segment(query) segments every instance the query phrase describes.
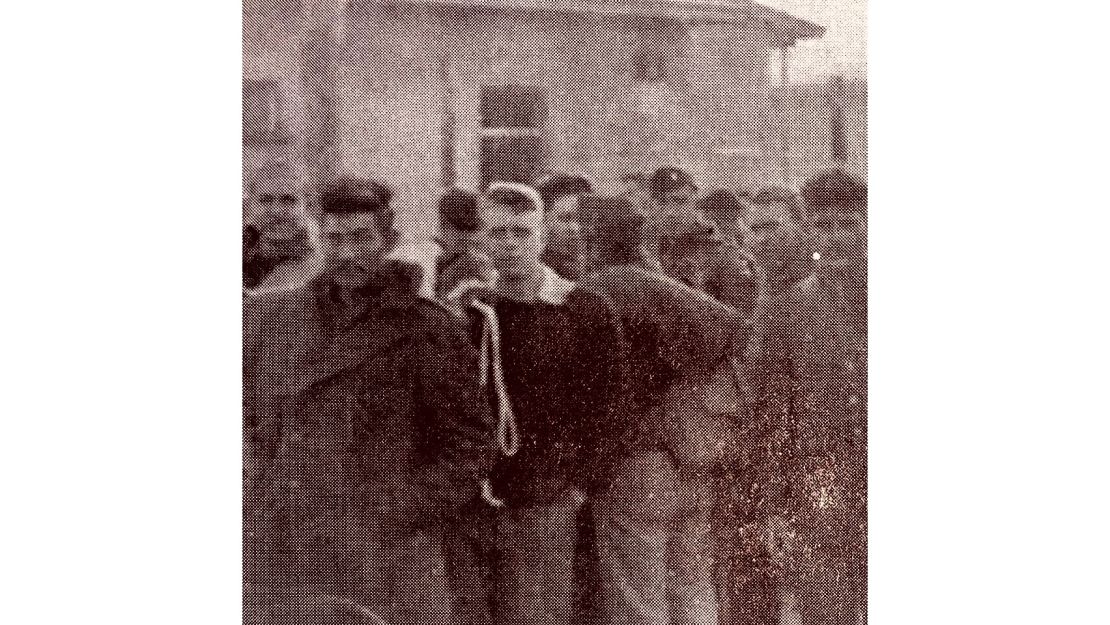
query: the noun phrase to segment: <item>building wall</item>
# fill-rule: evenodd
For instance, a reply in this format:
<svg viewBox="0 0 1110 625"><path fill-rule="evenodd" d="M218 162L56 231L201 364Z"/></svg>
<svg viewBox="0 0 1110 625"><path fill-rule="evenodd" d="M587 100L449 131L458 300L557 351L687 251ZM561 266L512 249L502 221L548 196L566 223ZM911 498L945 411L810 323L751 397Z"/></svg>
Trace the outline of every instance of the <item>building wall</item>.
<svg viewBox="0 0 1110 625"><path fill-rule="evenodd" d="M381 178L396 190L396 207L407 230L430 230L444 178L444 138L451 137L456 184L475 190L479 184L480 134L479 108L481 87L514 84L541 87L548 95L548 121L543 132L551 151L550 170L583 173L604 191L617 191L621 175L636 171L648 174L658 166L675 165L689 169L705 188L749 186L775 170L781 142L762 130L769 107L767 74L769 35L751 25L684 25L660 20L542 13L537 11L454 9L416 4L384 4L369 1L348 3L339 95L341 172ZM303 17L274 0L244 0L244 77L275 76L284 82L294 110L300 108L298 50ZM652 82L637 81L636 68L646 41L665 50L665 80ZM281 150L244 146L244 166L248 168L266 154Z"/></svg>
<svg viewBox="0 0 1110 625"><path fill-rule="evenodd" d="M792 182L798 187L809 177L834 165L831 156L831 143L830 122L831 112L827 83L792 85L789 94L789 142ZM867 131L867 85L865 81L848 81L840 102L844 112L844 136L848 155L844 167L848 172L867 180L868 170Z"/></svg>
<svg viewBox="0 0 1110 625"><path fill-rule="evenodd" d="M267 159L297 159L299 152L298 137L302 136L305 128L304 107L301 89L299 51L303 29L303 15L299 0L243 0L243 44L242 59L244 80L272 80L278 83L282 102L284 125L289 129L289 139L281 141L243 141L243 164L244 186L250 173Z"/></svg>

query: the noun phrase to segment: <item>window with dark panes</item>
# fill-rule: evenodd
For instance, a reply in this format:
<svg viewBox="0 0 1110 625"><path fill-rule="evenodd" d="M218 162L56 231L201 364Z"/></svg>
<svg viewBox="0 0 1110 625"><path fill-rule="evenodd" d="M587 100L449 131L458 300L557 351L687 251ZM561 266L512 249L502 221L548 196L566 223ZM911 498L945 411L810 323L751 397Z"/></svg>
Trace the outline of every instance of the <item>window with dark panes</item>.
<svg viewBox="0 0 1110 625"><path fill-rule="evenodd" d="M548 147L543 132L548 114L545 92L540 88L517 85L482 88L480 105L481 141L480 174L483 188L495 181L531 183L545 170L548 157Z"/></svg>
<svg viewBox="0 0 1110 625"><path fill-rule="evenodd" d="M657 43L658 39L645 41L638 50L633 60L633 73L636 81L648 83L657 83L666 81L666 50Z"/></svg>

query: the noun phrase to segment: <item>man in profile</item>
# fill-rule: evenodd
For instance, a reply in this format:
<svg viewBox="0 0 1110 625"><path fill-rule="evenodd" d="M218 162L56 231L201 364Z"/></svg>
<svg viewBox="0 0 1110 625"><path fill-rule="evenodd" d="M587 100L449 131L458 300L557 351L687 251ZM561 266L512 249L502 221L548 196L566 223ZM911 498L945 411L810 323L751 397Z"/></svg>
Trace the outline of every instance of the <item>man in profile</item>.
<svg viewBox="0 0 1110 625"><path fill-rule="evenodd" d="M480 225L477 195L471 192L453 188L446 191L439 202L439 232L437 240L441 250L436 273L436 296L461 316L471 302L476 290L495 281L496 273L489 260L481 250Z"/></svg>
<svg viewBox="0 0 1110 625"><path fill-rule="evenodd" d="M665 167L654 172L649 182L652 201L648 217L648 228L651 235L647 247L672 277L688 282L692 276L674 273L692 270L695 264L701 267L702 273L694 286L736 310L745 318L749 317L754 309L757 292L757 281L735 246L727 246L724 240L696 203L697 187L689 173L679 168Z"/></svg>
<svg viewBox="0 0 1110 625"><path fill-rule="evenodd" d="M759 369L761 412L778 434L771 439L778 463L773 472L783 477L767 492L773 551L783 545L784 597L801 614L803 625L823 624L854 625L866 613L867 489L867 186L838 168L808 180L802 190L808 218L813 226L820 258L816 271L774 298Z"/></svg>
<svg viewBox="0 0 1110 625"><path fill-rule="evenodd" d="M599 268L582 283L584 287L602 293L612 302L629 343L629 381L623 410L595 442L603 450L593 505L599 554L601 622L634 625L717 625L718 605L714 574L717 558L712 516L719 474L725 463L743 465L750 452L745 443L755 437L738 435L751 425L732 364L746 331L737 311L663 274L643 253L643 215L624 198L616 198L592 221Z"/></svg>
<svg viewBox="0 0 1110 625"><path fill-rule="evenodd" d="M394 243L389 189L374 181L342 178L321 193L324 266L322 274L300 288L248 298L244 375L248 462L260 468L245 489L245 573L249 585L248 621L278 625L283 613L301 613L303 600L327 597L394 623L442 623L466 610L474 591L459 587L450 554L461 507L474 498L491 462L492 425L488 405L477 386L477 356L459 319L414 291L414 281L394 282L400 273L385 260Z"/></svg>
<svg viewBox="0 0 1110 625"><path fill-rule="evenodd" d="M540 182L536 188L544 203L545 211L545 226L547 233L547 247L543 259L545 264L553 269L562 277L571 281L581 279L587 271L586 247L584 242L580 208L581 195L592 192L592 185L582 176L562 174L557 174Z"/></svg>

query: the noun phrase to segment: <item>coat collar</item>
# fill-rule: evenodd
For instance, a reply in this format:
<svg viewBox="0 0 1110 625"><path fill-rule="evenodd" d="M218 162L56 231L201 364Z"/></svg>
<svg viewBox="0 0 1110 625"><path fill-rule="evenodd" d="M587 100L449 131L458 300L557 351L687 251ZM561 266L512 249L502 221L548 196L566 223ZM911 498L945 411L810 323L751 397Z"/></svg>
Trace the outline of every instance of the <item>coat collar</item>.
<svg viewBox="0 0 1110 625"><path fill-rule="evenodd" d="M413 328L412 311L420 305L420 299L411 293L399 293L391 288L368 296L355 324L336 335L328 346L291 371L284 388L284 394L291 396L301 392L318 382L349 369L384 351L394 349L411 335ZM307 332L321 332L325 323L325 303L329 286L326 280L317 279L305 287L307 297L301 301L310 309L297 311Z"/></svg>
<svg viewBox="0 0 1110 625"><path fill-rule="evenodd" d="M577 283L566 279L561 276L547 265L542 265L542 282L536 294L535 301L558 306L565 304L570 293L578 287ZM496 284L494 290L486 297L481 298L491 301L504 300L509 302L510 298L496 291Z"/></svg>
<svg viewBox="0 0 1110 625"><path fill-rule="evenodd" d="M554 305L561 305L565 303L570 293L576 288L577 284L560 276L552 269L548 265L543 265L544 277L544 281L537 295L537 300Z"/></svg>

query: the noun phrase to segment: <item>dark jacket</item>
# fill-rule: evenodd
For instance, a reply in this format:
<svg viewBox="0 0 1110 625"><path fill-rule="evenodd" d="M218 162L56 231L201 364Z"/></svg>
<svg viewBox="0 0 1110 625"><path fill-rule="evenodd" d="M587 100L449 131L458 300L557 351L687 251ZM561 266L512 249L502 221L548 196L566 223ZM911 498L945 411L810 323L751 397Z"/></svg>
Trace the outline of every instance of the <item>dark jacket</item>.
<svg viewBox="0 0 1110 625"><path fill-rule="evenodd" d="M303 288L248 299L244 361L245 421L249 455L265 468L265 486L270 503L281 508L296 500L317 502L286 521L286 529L313 526L316 518L342 509L343 514L363 515L386 527L425 521L440 514L453 514L455 506L474 496L492 461L492 421L487 403L478 390L477 354L467 338L463 324L435 303L418 298L409 292L386 289L367 297L362 313L346 325L329 314L329 286L319 278Z"/></svg>
<svg viewBox="0 0 1110 625"><path fill-rule="evenodd" d="M777 466L768 468L768 474L783 476L777 483L771 483L769 502L771 509L795 517L801 537L812 546L857 544L865 537L867 485L867 339L866 294L846 291L840 282L822 274L814 274L780 295L771 305L771 322L763 342L763 356L754 373L761 382L759 389L760 414L770 421L777 434L772 440Z"/></svg>
<svg viewBox="0 0 1110 625"><path fill-rule="evenodd" d="M629 344L629 385L625 411L611 429L618 433L609 440L608 457L622 457L650 448L668 448L670 442L655 410L667 391L681 379L698 377L709 372L725 357L736 356L746 341L748 327L735 310L661 273L632 264L605 267L582 282L584 287L600 292L613 302ZM747 399L733 396L737 424L746 419Z"/></svg>
<svg viewBox="0 0 1110 625"><path fill-rule="evenodd" d="M750 319L756 303L758 286L753 264L736 244L726 240L713 255L713 261L707 269L707 275L704 289L709 295L739 311L743 319Z"/></svg>
<svg viewBox="0 0 1110 625"><path fill-rule="evenodd" d="M512 507L548 503L571 487L588 489L596 476L596 468L616 419L622 412L627 346L618 320L605 297L557 277L552 270L547 270L547 281L544 292L538 301L520 302L490 294L482 297L496 312L500 328L501 355L508 394L520 434L520 448L514 455L500 457L490 476L494 494ZM474 337L482 331L480 320L475 319Z"/></svg>

